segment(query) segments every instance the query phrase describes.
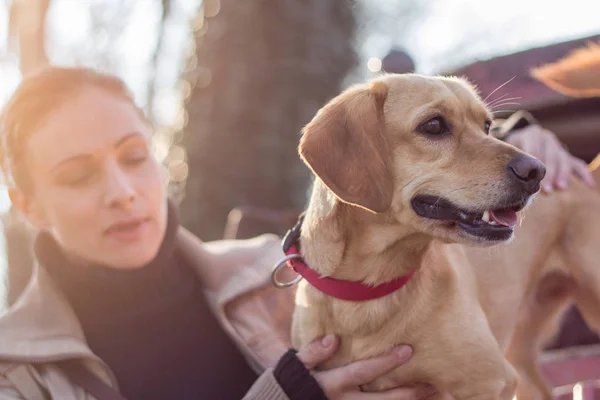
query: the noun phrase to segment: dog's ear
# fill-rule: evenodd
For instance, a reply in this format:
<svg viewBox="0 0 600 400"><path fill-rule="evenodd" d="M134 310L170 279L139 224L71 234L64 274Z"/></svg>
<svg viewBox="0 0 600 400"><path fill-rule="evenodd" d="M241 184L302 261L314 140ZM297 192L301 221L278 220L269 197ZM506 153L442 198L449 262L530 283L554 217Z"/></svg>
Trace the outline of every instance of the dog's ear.
<svg viewBox="0 0 600 400"><path fill-rule="evenodd" d="M574 51L563 58L553 63L542 66L531 71L532 76L553 89L563 94L578 97L589 97L600 96L600 43L595 43Z"/></svg>
<svg viewBox="0 0 600 400"><path fill-rule="evenodd" d="M385 134L385 125L383 113L383 106L387 96L388 86L382 82L376 82L366 86L356 87L343 93L324 106L304 129L299 147L299 152L302 159L333 193L343 202L362 207L375 213L387 211L391 205L393 193L393 179L391 171L391 152Z"/></svg>

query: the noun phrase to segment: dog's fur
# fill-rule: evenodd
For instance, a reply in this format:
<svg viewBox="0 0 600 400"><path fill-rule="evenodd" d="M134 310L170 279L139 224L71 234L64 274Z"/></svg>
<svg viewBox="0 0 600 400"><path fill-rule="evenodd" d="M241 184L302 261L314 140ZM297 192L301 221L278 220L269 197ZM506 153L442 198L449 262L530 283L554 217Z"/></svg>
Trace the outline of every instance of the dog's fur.
<svg viewBox="0 0 600 400"><path fill-rule="evenodd" d="M379 390L426 381L457 399L512 399L520 372L520 400L538 391L547 392L536 366L537 352L525 346L540 345L541 328L551 325L572 296L592 326L600 331L600 273L595 267L594 244L600 241L600 195L573 180L570 190L550 196L540 196L526 214L513 242L496 246L440 222L416 216L410 201L416 194L440 195L467 211L501 208L517 191L507 178L507 163L521 151L486 134L483 127L490 113L470 84L458 78L436 78L411 74L384 76L370 83L350 88L323 107L304 130L299 149L302 158L317 176L302 230L301 243L304 259L310 267L329 277L378 284L418 269L408 286L381 299L354 303L326 296L303 281L298 286L292 332L293 345L298 348L324 334L335 333L342 339L336 356L320 367L326 369L385 353L395 345L407 343L414 347L414 355L408 363L362 388ZM420 133L418 127L430 117L441 115L451 124L451 134L433 138ZM548 268L550 256L569 269L559 273ZM537 309L544 295L554 300Z"/></svg>

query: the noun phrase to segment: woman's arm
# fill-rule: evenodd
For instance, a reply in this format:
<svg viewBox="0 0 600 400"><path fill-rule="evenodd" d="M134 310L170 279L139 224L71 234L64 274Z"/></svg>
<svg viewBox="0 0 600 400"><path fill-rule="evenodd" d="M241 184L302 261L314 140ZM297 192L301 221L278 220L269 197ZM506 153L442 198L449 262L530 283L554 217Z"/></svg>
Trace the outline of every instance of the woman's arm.
<svg viewBox="0 0 600 400"><path fill-rule="evenodd" d="M290 400L290 397L285 392L273 375L273 369L268 369L257 380L242 400Z"/></svg>
<svg viewBox="0 0 600 400"><path fill-rule="evenodd" d="M324 371L315 371L314 368L334 355L339 344L339 340L333 336L328 336L320 340L315 340L299 351L290 350L282 357L275 368L267 370L257 381L243 400L343 400L409 400L426 398L435 393L434 389L428 386L423 386L407 388L399 388L377 393L365 393L360 391L360 386L371 381L408 361L413 353L409 346L401 346L394 349L388 354L376 358L354 362L345 366Z"/></svg>
<svg viewBox="0 0 600 400"><path fill-rule="evenodd" d="M496 137L534 156L544 163L546 167L546 175L542 183L542 191L551 192L554 188L562 190L567 188L568 180L572 174L582 179L588 186L595 187L595 181L585 162L570 154L554 133L541 127L532 115L525 111L519 111L495 127L491 133Z"/></svg>

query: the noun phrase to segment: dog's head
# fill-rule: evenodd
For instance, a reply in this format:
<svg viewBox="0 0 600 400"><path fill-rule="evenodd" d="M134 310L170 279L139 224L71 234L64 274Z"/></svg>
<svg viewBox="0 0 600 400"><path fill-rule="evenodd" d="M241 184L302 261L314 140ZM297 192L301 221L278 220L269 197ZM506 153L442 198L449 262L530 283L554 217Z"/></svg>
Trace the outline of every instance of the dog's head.
<svg viewBox="0 0 600 400"><path fill-rule="evenodd" d="M302 159L339 201L379 214L385 214L387 220L394 221L448 242L489 243L511 239L518 214L539 189L545 170L543 163L511 146L488 135L492 116L471 85L459 78L436 78L409 74L384 76L368 84L350 88L324 106L304 129L299 148Z"/></svg>

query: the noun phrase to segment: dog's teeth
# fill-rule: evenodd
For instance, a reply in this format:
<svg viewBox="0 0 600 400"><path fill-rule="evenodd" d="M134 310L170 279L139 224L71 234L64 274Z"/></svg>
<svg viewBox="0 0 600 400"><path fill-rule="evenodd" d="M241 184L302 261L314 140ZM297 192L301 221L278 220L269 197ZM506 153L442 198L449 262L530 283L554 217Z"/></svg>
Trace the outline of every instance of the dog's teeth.
<svg viewBox="0 0 600 400"><path fill-rule="evenodd" d="M489 222L490 220L490 218L489 211L485 210L483 214L482 219L485 222Z"/></svg>
<svg viewBox="0 0 600 400"><path fill-rule="evenodd" d="M492 225L497 225L496 221L490 221L489 224Z"/></svg>

